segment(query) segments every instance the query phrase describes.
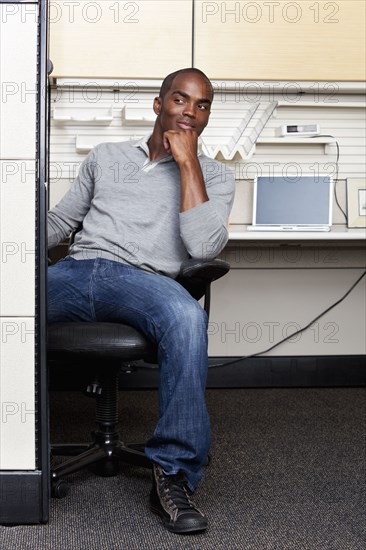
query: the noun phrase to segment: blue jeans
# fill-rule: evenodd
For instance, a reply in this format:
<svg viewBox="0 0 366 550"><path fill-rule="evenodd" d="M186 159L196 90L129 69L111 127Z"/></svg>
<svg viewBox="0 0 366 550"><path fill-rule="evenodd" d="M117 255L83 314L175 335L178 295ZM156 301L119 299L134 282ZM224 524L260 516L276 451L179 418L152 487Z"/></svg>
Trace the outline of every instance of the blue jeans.
<svg viewBox="0 0 366 550"><path fill-rule="evenodd" d="M194 492L203 474L203 465L207 457L210 444L210 424L205 402L205 390L208 364L207 349L207 315L197 301L176 281L166 276L150 273L137 268L101 258L80 260L67 257L48 269L48 323L67 321L92 322L98 321L126 323L138 329L157 343L160 374L159 393L159 420L153 435L146 443L146 454L153 461L161 465L166 474L174 474L184 471L190 489Z"/></svg>

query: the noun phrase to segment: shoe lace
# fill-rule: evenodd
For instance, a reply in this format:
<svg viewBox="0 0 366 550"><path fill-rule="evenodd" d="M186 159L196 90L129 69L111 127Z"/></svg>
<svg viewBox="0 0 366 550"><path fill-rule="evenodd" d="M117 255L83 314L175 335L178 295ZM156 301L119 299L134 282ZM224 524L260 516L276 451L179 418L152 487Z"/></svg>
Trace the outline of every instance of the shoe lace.
<svg viewBox="0 0 366 550"><path fill-rule="evenodd" d="M178 509L182 511L196 509L194 503L190 499L187 491L185 479L180 474L176 474L178 475L163 477L161 480L161 489L164 497L168 500L170 504L174 509Z"/></svg>

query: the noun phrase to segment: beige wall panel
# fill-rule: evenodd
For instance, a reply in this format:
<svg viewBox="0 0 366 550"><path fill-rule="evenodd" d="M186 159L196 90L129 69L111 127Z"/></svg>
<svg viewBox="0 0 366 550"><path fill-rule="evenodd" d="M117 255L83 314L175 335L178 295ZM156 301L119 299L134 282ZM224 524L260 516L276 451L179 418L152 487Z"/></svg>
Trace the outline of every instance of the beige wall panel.
<svg viewBox="0 0 366 550"><path fill-rule="evenodd" d="M33 159L35 155L36 139L36 80L37 58L37 29L36 12L37 6L31 5L26 6L8 5L1 4L0 9L0 144L0 159Z"/></svg>
<svg viewBox="0 0 366 550"><path fill-rule="evenodd" d="M53 182L51 178L51 182L49 188L49 194L50 196L49 201L49 205L50 209L54 207L63 197L69 189L73 181L69 179L58 179Z"/></svg>
<svg viewBox="0 0 366 550"><path fill-rule="evenodd" d="M253 2L244 1L210 2L197 0L195 12L194 64L206 72L210 78L218 78L254 80L345 80L356 81L365 80L365 2L357 0L337 0L336 2L299 0L295 2L284 1L268 2L260 0Z"/></svg>
<svg viewBox="0 0 366 550"><path fill-rule="evenodd" d="M232 269L227 276L214 283L212 308L210 317L209 336L209 355L214 356L243 356L263 351L307 324L343 296L362 273L363 269L303 269ZM311 328L270 352L271 356L346 355L362 355L366 353L366 317L365 313L366 293L365 277L344 301L315 322Z"/></svg>
<svg viewBox="0 0 366 550"><path fill-rule="evenodd" d="M1 415L0 430L0 470L33 470L35 466L35 432L34 369L34 320L29 318L2 317L0 321L0 361L1 365L0 376L0 411Z"/></svg>
<svg viewBox="0 0 366 550"><path fill-rule="evenodd" d="M35 312L35 163L31 161L1 161L0 166L0 257L0 316L33 316Z"/></svg>
<svg viewBox="0 0 366 550"><path fill-rule="evenodd" d="M69 2L61 0L51 1L50 14L50 56L54 66L53 76L76 77L163 77L174 70L191 65L192 39L192 0L156 0L116 1L104 0L97 2L82 0L78 2Z"/></svg>

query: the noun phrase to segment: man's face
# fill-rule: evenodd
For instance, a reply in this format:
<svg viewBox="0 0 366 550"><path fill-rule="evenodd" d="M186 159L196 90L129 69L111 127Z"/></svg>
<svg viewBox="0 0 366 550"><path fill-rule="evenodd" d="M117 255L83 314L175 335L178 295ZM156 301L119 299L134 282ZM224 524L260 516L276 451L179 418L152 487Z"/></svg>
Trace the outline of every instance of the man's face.
<svg viewBox="0 0 366 550"><path fill-rule="evenodd" d="M160 124L163 132L170 130L184 130L193 131L200 135L206 126L209 119L212 100L212 94L210 83L200 75L193 72L191 73L183 73L175 77L170 88L163 98L155 98L154 103L154 111L158 115Z"/></svg>

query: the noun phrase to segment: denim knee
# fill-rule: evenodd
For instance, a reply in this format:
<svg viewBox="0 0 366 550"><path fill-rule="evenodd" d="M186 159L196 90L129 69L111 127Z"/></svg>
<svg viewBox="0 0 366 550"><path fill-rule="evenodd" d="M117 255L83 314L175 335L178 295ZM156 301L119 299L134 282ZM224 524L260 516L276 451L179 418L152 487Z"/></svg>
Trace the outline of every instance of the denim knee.
<svg viewBox="0 0 366 550"><path fill-rule="evenodd" d="M206 312L200 305L200 304L192 299L191 301L179 302L174 303L169 309L170 311L166 312L166 319L168 320L170 328L174 326L181 331L184 332L200 335L207 332L208 324L208 318Z"/></svg>

